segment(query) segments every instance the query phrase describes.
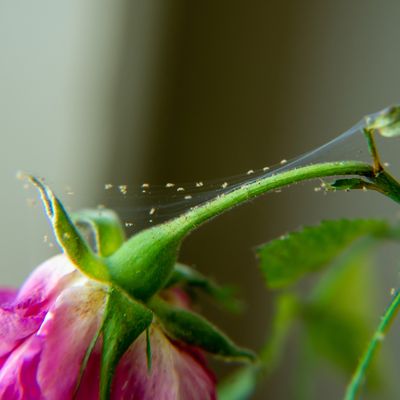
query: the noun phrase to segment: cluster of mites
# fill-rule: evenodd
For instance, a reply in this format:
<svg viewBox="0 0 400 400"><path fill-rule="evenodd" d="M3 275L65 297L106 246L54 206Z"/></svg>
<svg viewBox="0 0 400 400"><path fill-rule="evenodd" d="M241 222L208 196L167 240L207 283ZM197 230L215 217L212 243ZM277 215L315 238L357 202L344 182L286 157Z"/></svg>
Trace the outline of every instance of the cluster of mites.
<svg viewBox="0 0 400 400"><path fill-rule="evenodd" d="M128 191L128 185L118 185L117 187L119 191L122 195L127 195ZM144 183L141 185L142 193L146 193L150 187L150 183ZM104 190L111 190L115 185L108 183L104 185ZM204 184L201 180L195 183L195 188L200 188L204 186ZM174 188L176 185L173 183L166 183L165 186L167 188ZM157 209L153 207L149 211L150 216L154 215ZM176 192L184 192L185 188L180 186L176 188ZM133 227L134 224L131 222L125 222L125 227ZM185 195L184 198L186 200L191 200L193 195ZM224 189L229 185L225 181L220 187ZM152 223L152 219L149 219L149 222Z"/></svg>
<svg viewBox="0 0 400 400"><path fill-rule="evenodd" d="M118 185L118 190L119 190L121 194L126 195L128 192L128 186L126 185ZM141 185L142 189L142 193L146 193L146 189L150 188L150 184L148 183L144 183ZM108 183L104 185L105 190L109 190L113 188L114 184ZM194 183L197 188L203 187L204 185L202 181L201 181ZM173 183L166 183L165 186L167 188L174 188L176 185ZM181 186L176 188L177 193L178 192L182 192L186 190ZM228 185L228 182L225 182L221 184L221 188L225 189ZM247 171L247 175L250 175L254 173L254 169L253 171L252 169ZM184 198L188 200L192 198L192 196L187 194ZM270 170L270 167L265 167L264 166L263 171L267 171ZM286 161L285 159L280 162L282 165L287 163L287 159Z"/></svg>
<svg viewBox="0 0 400 400"><path fill-rule="evenodd" d="M127 195L128 191L128 185L118 185L117 187L119 191L122 195ZM144 183L141 185L142 193L147 193L147 191L150 187L150 183ZM108 183L104 185L104 190L110 190L114 188L114 184ZM195 183L195 188L200 188L204 186L204 184L201 180ZM176 185L173 183L166 183L165 186L167 188L174 188ZM149 210L149 215L152 216L157 211L154 207ZM224 182L220 185L222 189L226 189L228 186L228 182ZM181 186L176 188L176 192L184 192L185 188ZM125 222L125 227L133 227L133 222ZM192 199L192 195L185 195L184 198L186 201ZM253 169L247 171L247 175L250 175L254 173ZM264 167L263 170L265 172L271 169L269 167ZM285 164L288 160L282 160L280 164ZM153 222L152 219L149 219L149 223Z"/></svg>

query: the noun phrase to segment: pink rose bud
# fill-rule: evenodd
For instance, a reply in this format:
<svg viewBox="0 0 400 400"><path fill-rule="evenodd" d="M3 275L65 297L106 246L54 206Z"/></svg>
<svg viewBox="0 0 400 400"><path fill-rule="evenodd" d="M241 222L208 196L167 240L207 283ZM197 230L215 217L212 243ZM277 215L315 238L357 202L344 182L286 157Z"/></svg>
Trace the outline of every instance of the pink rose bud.
<svg viewBox="0 0 400 400"><path fill-rule="evenodd" d="M85 356L94 338L96 338L102 323L108 288L103 284L87 278L74 266L64 254L47 260L34 271L19 291L0 289L0 398L8 400L27 399L74 399L99 399L100 366L102 341L100 336L85 366ZM118 363L111 388L111 399L172 399L216 399L215 379L212 373L207 369L203 355L198 349L170 339L156 323L152 323L149 329L152 354L152 368L148 369L146 353L146 332L142 333L130 346Z"/></svg>

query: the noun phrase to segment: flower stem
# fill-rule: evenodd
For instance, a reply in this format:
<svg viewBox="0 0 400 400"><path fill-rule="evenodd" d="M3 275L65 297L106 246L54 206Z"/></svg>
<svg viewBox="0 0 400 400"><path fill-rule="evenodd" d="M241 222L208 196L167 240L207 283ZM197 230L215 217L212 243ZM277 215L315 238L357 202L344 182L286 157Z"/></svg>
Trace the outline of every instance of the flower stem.
<svg viewBox="0 0 400 400"><path fill-rule="evenodd" d="M366 372L378 347L384 338L399 309L400 303L400 292L398 291L390 304L381 318L381 321L370 342L369 343L367 348L360 360L349 384L347 387L344 399L347 400L354 400L365 378Z"/></svg>
<svg viewBox="0 0 400 400"><path fill-rule="evenodd" d="M225 194L220 195L204 204L200 205L185 213L178 218L169 222L170 228L175 230L184 236L199 225L228 210L235 206L243 203L262 194L299 182L317 178L339 176L359 176L367 178L368 180L375 181L373 166L363 162L353 161L342 161L340 162L328 162L315 164L297 168L273 175L269 175L245 184ZM386 175L382 175L380 181L382 185L381 191L388 191L392 190L390 186L394 182L385 180ZM400 190L398 190L398 201L400 201ZM396 181L392 180L399 186Z"/></svg>

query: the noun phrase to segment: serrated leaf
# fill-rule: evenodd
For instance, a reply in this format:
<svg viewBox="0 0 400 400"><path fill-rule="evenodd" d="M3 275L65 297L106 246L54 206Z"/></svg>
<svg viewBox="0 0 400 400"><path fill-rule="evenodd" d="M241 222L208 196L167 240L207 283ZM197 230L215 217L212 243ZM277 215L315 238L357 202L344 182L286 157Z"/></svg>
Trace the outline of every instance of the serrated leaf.
<svg viewBox="0 0 400 400"><path fill-rule="evenodd" d="M324 221L313 227L305 227L300 231L292 233L261 246L258 250L261 266L267 285L272 288L282 288L294 283L308 273L319 271L329 263L356 240L366 236L384 234L389 228L387 222L380 220L338 220L334 221Z"/></svg>
<svg viewBox="0 0 400 400"><path fill-rule="evenodd" d="M239 347L215 326L199 315L184 309L175 307L158 298L153 298L148 304L158 318L167 334L173 338L194 346L198 347L209 353L229 360L248 361L256 361L256 356L252 351Z"/></svg>
<svg viewBox="0 0 400 400"><path fill-rule="evenodd" d="M41 180L32 176L26 175L25 177L31 181L39 190L44 205L58 243L69 258L81 272L93 279L105 282L109 282L109 275L107 267L101 259L93 252L88 244L81 236L61 202L47 185Z"/></svg>
<svg viewBox="0 0 400 400"><path fill-rule="evenodd" d="M111 288L108 299L102 328L103 338L102 360L101 367L100 394L101 400L105 400L109 399L112 381L117 364L125 352L138 336L148 328L152 321L153 315L151 311L142 304L130 298L118 289Z"/></svg>
<svg viewBox="0 0 400 400"><path fill-rule="evenodd" d="M212 280L206 277L196 270L188 266L181 263L176 263L173 271L166 287L169 287L179 283L184 284L190 287L201 289L205 293L215 300L225 308L231 312L238 312L243 309L243 305L241 301L235 298L235 289L229 286L219 286Z"/></svg>
<svg viewBox="0 0 400 400"><path fill-rule="evenodd" d="M372 240L360 243L347 254L338 259L312 291L307 301L303 306L301 316L306 326L310 343L317 354L333 363L348 375L353 371L369 337L372 330L374 310L376 311L376 291L371 252L374 248ZM379 380L377 370L374 370L372 382L376 384Z"/></svg>
<svg viewBox="0 0 400 400"><path fill-rule="evenodd" d="M120 220L115 212L109 209L101 209L97 210L93 209L86 209L77 212L72 215L75 224L79 225L88 226L94 235L96 248L97 253L103 257L107 257L114 253L123 243L125 239L124 231Z"/></svg>

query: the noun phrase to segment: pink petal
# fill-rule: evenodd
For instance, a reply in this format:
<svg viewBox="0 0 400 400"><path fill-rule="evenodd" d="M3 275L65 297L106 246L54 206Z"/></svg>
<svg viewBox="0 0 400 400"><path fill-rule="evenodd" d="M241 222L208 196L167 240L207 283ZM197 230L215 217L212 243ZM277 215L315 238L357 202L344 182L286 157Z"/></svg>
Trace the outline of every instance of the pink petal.
<svg viewBox="0 0 400 400"><path fill-rule="evenodd" d="M37 314L43 310L47 310L49 306L58 294L68 285L74 280L83 275L75 268L75 266L63 253L47 260L34 270L20 290L15 301L15 308L27 315Z"/></svg>
<svg viewBox="0 0 400 400"><path fill-rule="evenodd" d="M12 303L15 298L17 294L17 290L12 288L0 288L0 307L4 307L3 306L7 307Z"/></svg>
<svg viewBox="0 0 400 400"><path fill-rule="evenodd" d="M86 280L84 286L76 286L64 290L48 313L41 327L36 335L43 341L43 349L37 375L37 380L45 398L52 399L71 399L75 389L82 362L87 348L101 325L106 296L104 289L99 284Z"/></svg>
<svg viewBox="0 0 400 400"><path fill-rule="evenodd" d="M41 399L40 389L36 381L36 373L39 361L40 361L41 344L34 335L32 336L15 350L11 358L10 356L0 372L0 399L14 400Z"/></svg>
<svg viewBox="0 0 400 400"><path fill-rule="evenodd" d="M0 315L0 367L5 361L7 355L24 339L35 332L39 327L42 322L46 312L51 303L63 288L74 279L76 279L81 275L64 255L59 255L48 260L39 266L31 275L18 293L9 289L1 290Z"/></svg>
<svg viewBox="0 0 400 400"><path fill-rule="evenodd" d="M27 339L9 355L0 371L0 398L9 400L20 399L69 399L73 396L85 352L100 326L105 300L105 291L99 284L90 282L83 277L82 282L63 291L48 312L38 331Z"/></svg>
<svg viewBox="0 0 400 400"><path fill-rule="evenodd" d="M11 310L5 310L1 308L0 309L0 368L5 360L5 358L21 341L36 331L42 320L42 317L23 317Z"/></svg>
<svg viewBox="0 0 400 400"><path fill-rule="evenodd" d="M189 400L207 400L216 398L215 387L215 378L206 368L203 361L197 355L175 345L169 340L159 328L155 327L151 329L152 361L152 372L147 371L145 334L142 334L123 357L118 367L113 385L112 398L116 400L134 399L149 400L155 399L172 400L182 399Z"/></svg>
<svg viewBox="0 0 400 400"><path fill-rule="evenodd" d="M82 378L79 388L76 394L75 400L99 400L100 375L101 355L102 341L100 337L99 340L94 349L90 357Z"/></svg>

